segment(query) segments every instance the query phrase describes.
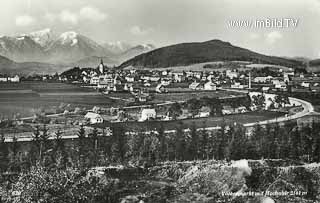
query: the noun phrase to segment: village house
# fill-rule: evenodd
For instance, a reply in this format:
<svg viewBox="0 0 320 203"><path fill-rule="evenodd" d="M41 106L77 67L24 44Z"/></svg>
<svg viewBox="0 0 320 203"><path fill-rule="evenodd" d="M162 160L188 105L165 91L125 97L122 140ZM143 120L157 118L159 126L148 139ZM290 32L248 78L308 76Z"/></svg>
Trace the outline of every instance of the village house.
<svg viewBox="0 0 320 203"><path fill-rule="evenodd" d="M126 76L125 79L127 82L131 83L135 81L135 78L132 76Z"/></svg>
<svg viewBox="0 0 320 203"><path fill-rule="evenodd" d="M0 76L0 82L8 82L8 77L2 76Z"/></svg>
<svg viewBox="0 0 320 203"><path fill-rule="evenodd" d="M238 73L236 71L230 70L226 70L226 76L230 78L231 79L238 78Z"/></svg>
<svg viewBox="0 0 320 203"><path fill-rule="evenodd" d="M13 77L0 76L0 82L20 82L20 77L17 75Z"/></svg>
<svg viewBox="0 0 320 203"><path fill-rule="evenodd" d="M266 83L272 80L273 77L271 76L268 76L264 77L255 77L254 80L255 83Z"/></svg>
<svg viewBox="0 0 320 203"><path fill-rule="evenodd" d="M157 85L155 89L156 92L159 93L163 93L167 92L167 90L164 85L160 83L160 84Z"/></svg>
<svg viewBox="0 0 320 203"><path fill-rule="evenodd" d="M103 117L99 114L91 112L89 112L85 115L85 119L89 120L90 124L104 123L103 122Z"/></svg>
<svg viewBox="0 0 320 203"><path fill-rule="evenodd" d="M276 89L280 89L285 90L287 87L286 83L282 81L277 82L279 83L274 83Z"/></svg>
<svg viewBox="0 0 320 203"><path fill-rule="evenodd" d="M189 85L189 89L195 90L200 89L200 83L195 81L193 82Z"/></svg>
<svg viewBox="0 0 320 203"><path fill-rule="evenodd" d="M243 89L247 87L247 85L240 84L240 82L236 82L233 84L231 84L231 88L236 89Z"/></svg>
<svg viewBox="0 0 320 203"><path fill-rule="evenodd" d="M141 112L141 116L139 120L141 122L146 121L151 119L155 119L156 117L156 112L154 108L152 109L143 109Z"/></svg>
<svg viewBox="0 0 320 203"><path fill-rule="evenodd" d="M227 115L232 114L234 113L234 109L230 106L223 106L222 113L223 115Z"/></svg>
<svg viewBox="0 0 320 203"><path fill-rule="evenodd" d="M215 91L217 89L216 84L210 81L209 81L205 83L204 86L204 90L208 90Z"/></svg>
<svg viewBox="0 0 320 203"><path fill-rule="evenodd" d="M202 109L199 110L199 114L197 115L194 116L196 117L202 118L209 117L210 116L210 112L211 110L208 106L204 106L200 108Z"/></svg>
<svg viewBox="0 0 320 203"><path fill-rule="evenodd" d="M100 80L100 78L96 76L92 77L90 80L90 84L93 85L98 85Z"/></svg>
<svg viewBox="0 0 320 203"><path fill-rule="evenodd" d="M152 76L149 78L150 82L158 82L160 79L160 77L156 76Z"/></svg>

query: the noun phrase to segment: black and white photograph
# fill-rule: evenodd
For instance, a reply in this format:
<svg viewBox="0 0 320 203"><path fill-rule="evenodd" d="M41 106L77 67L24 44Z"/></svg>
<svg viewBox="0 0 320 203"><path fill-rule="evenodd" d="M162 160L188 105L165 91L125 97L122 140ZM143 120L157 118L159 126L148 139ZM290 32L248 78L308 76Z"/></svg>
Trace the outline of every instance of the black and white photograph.
<svg viewBox="0 0 320 203"><path fill-rule="evenodd" d="M320 0L0 0L0 202L7 203L320 203Z"/></svg>

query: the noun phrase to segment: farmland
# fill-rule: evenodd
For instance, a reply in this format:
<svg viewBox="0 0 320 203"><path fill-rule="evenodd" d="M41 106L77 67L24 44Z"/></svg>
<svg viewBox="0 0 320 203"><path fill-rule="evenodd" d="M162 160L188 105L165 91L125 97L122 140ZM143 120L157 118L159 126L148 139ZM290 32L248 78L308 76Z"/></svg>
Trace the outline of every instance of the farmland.
<svg viewBox="0 0 320 203"><path fill-rule="evenodd" d="M25 82L21 83L0 83L0 113L1 117L9 118L18 113L23 117L33 116L34 112L43 109L47 113L55 113L55 109L62 103L69 104L71 109L76 107L89 109L95 106L109 107L112 102L112 100L91 89L79 87L75 85L60 83L29 82Z"/></svg>
<svg viewBox="0 0 320 203"><path fill-rule="evenodd" d="M159 129L162 123L166 131L167 130L174 130L178 128L178 127L184 129L190 128L194 125L196 128L209 127L213 127L218 126L224 123L229 124L234 124L235 122L239 124L252 123L266 120L285 115L283 114L285 113L266 111L262 112L250 112L242 114L227 115L223 116L219 116L204 118L198 118L178 120L166 121L160 121L162 122L157 121L135 122L118 123L113 125L125 125L125 127L134 130L145 129L150 130ZM101 127L101 124L96 126ZM109 125L108 123L103 125Z"/></svg>

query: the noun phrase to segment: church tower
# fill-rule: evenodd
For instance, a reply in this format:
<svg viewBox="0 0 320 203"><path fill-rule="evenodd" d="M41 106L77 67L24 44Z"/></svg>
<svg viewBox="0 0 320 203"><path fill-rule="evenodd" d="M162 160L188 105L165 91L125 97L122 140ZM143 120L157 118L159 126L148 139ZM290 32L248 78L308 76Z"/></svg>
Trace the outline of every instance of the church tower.
<svg viewBox="0 0 320 203"><path fill-rule="evenodd" d="M104 66L102 58L101 59L99 66L99 70L102 75L104 72Z"/></svg>

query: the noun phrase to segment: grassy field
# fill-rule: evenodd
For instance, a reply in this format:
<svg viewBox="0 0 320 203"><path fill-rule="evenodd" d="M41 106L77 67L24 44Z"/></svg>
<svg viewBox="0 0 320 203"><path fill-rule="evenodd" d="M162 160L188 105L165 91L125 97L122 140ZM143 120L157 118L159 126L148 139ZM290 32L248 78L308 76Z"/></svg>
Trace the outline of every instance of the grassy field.
<svg viewBox="0 0 320 203"><path fill-rule="evenodd" d="M92 89L86 88L82 88L74 85L61 83L28 82L23 82L21 83L0 83L0 117L10 118L14 114L18 113L22 116L32 116L34 112L40 108L44 109L48 113L52 113L61 103L70 104L72 108L76 107L85 108L91 108L94 106L110 107L110 104L114 104L112 100L97 92Z"/></svg>
<svg viewBox="0 0 320 203"><path fill-rule="evenodd" d="M155 99L154 102L159 103L169 101L186 101L193 98L200 98L205 97L214 98L233 97L242 96L245 94L234 92L230 92L219 90L217 91L197 91L176 93L158 94L155 95Z"/></svg>
<svg viewBox="0 0 320 203"><path fill-rule="evenodd" d="M156 121L138 122L118 123L114 123L114 125L124 125L128 128L133 130L138 129L146 129L152 130L158 128L163 124L164 128L167 130L173 130L181 126L185 129L190 128L194 125L198 128L207 127L212 127L221 125L223 122L228 123L237 123L242 124L261 121L271 119L277 117L283 116L285 114L283 113L267 111L262 112L250 112L242 114L228 115L217 117L200 118L180 120L170 121ZM109 124L103 124L106 125L111 125ZM97 125L100 126L102 125Z"/></svg>

